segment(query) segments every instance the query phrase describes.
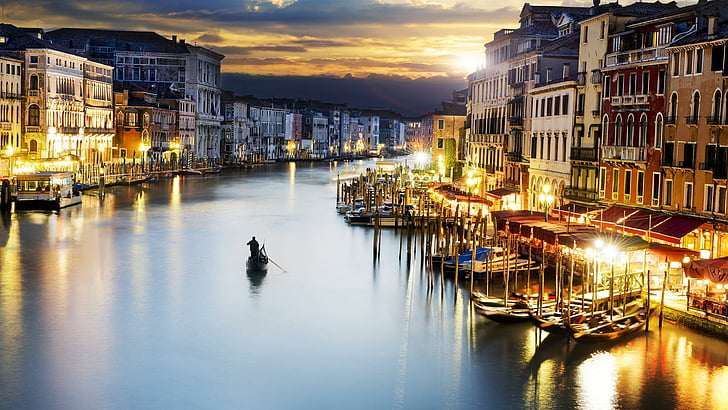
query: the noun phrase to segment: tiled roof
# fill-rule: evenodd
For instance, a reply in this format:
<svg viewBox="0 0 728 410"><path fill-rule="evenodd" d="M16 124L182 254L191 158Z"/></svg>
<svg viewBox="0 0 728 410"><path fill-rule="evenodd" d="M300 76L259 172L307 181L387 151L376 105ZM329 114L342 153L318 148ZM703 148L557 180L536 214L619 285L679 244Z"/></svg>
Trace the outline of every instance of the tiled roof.
<svg viewBox="0 0 728 410"><path fill-rule="evenodd" d="M0 43L0 51L15 52L24 51L28 49L50 49L68 53L74 54L71 50L38 37L31 34L27 31L10 24L0 24L0 35L7 37L4 43Z"/></svg>
<svg viewBox="0 0 728 410"><path fill-rule="evenodd" d="M173 41L153 32L94 29L64 28L46 32L46 38L51 39L55 42L63 44L75 49L84 48L78 46L86 44L84 42L94 45L103 45L115 48L118 51L138 51L164 53L189 53L185 43Z"/></svg>

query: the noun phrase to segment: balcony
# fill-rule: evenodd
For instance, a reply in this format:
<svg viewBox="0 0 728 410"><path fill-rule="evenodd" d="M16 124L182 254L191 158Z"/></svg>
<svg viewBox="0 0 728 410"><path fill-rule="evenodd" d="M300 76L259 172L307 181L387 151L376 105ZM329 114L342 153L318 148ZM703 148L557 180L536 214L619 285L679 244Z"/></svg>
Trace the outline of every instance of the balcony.
<svg viewBox="0 0 728 410"><path fill-rule="evenodd" d="M611 160L632 161L646 161L647 152L646 148L642 147L611 146L602 146L602 159L606 160L613 159Z"/></svg>
<svg viewBox="0 0 728 410"><path fill-rule="evenodd" d="M591 147L571 147L570 158L572 160L583 161L598 162L597 148Z"/></svg>
<svg viewBox="0 0 728 410"><path fill-rule="evenodd" d="M486 173L489 174L495 174L495 166L491 164L486 164L484 168Z"/></svg>
<svg viewBox="0 0 728 410"><path fill-rule="evenodd" d="M648 104L650 99L650 95L626 95L624 96L619 96L611 97L611 102L612 106L635 105Z"/></svg>
<svg viewBox="0 0 728 410"><path fill-rule="evenodd" d="M677 117L675 116L666 116L665 121L666 124L669 125L675 125L677 122Z"/></svg>
<svg viewBox="0 0 728 410"><path fill-rule="evenodd" d="M511 116L513 117L509 117L509 125L512 126L522 126L523 124L523 117L521 116Z"/></svg>
<svg viewBox="0 0 728 410"><path fill-rule="evenodd" d="M686 124L691 125L697 125L699 120L699 116L687 116L686 119Z"/></svg>
<svg viewBox="0 0 728 410"><path fill-rule="evenodd" d="M708 118L707 116L707 121L708 125L723 125L723 122L721 117L719 116L709 116Z"/></svg>
<svg viewBox="0 0 728 410"><path fill-rule="evenodd" d="M508 152L506 155L506 160L512 162L523 162L523 156L521 152L517 152L513 151L515 152Z"/></svg>
<svg viewBox="0 0 728 410"><path fill-rule="evenodd" d="M662 47L657 48L650 48L617 52L606 55L606 66L611 66L634 63L645 61L661 59L667 59L668 57L667 51Z"/></svg>
<svg viewBox="0 0 728 410"><path fill-rule="evenodd" d="M597 85L601 84L602 80L602 74L600 69L593 69L591 73L591 84Z"/></svg>
<svg viewBox="0 0 728 410"><path fill-rule="evenodd" d="M564 188L563 194L564 198L575 200L590 201L595 202L598 198L598 193L594 190L583 188L569 186Z"/></svg>
<svg viewBox="0 0 728 410"><path fill-rule="evenodd" d="M587 72L580 72L578 73L577 74L577 85L580 86L584 86L586 83Z"/></svg>
<svg viewBox="0 0 728 410"><path fill-rule="evenodd" d="M599 117L601 114L601 110L597 110L599 109L596 110L592 110L592 116L597 117Z"/></svg>
<svg viewBox="0 0 728 410"><path fill-rule="evenodd" d="M580 117L584 115L584 110L582 109L578 109L575 111L575 115Z"/></svg>

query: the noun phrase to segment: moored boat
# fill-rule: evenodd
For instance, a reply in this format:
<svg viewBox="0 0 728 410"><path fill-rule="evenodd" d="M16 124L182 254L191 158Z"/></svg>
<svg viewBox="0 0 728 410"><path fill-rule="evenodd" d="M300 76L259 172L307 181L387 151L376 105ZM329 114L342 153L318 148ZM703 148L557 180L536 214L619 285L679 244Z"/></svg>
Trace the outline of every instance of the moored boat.
<svg viewBox="0 0 728 410"><path fill-rule="evenodd" d="M80 191L74 186L73 173L69 172L37 172L30 174L25 174L17 175L16 179L17 187L17 193L15 205L15 210L55 210L82 203L82 197Z"/></svg>
<svg viewBox="0 0 728 410"><path fill-rule="evenodd" d="M625 337L645 327L647 320L649 320L649 307L642 301L631 302L634 307L636 302L638 307L623 312L613 311L604 311L586 314L573 318L570 322L566 324L565 329L574 340L585 343L597 343L614 341Z"/></svg>

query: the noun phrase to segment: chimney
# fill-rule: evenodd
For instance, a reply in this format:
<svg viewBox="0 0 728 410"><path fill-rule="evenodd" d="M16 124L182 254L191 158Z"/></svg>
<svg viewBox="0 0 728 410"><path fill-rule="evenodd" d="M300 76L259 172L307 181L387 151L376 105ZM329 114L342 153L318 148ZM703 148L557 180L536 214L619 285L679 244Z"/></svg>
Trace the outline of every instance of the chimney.
<svg viewBox="0 0 728 410"><path fill-rule="evenodd" d="M177 37L176 35L172 35L172 41L176 43L177 41Z"/></svg>
<svg viewBox="0 0 728 410"><path fill-rule="evenodd" d="M180 39L180 44L185 44L185 39Z"/></svg>
<svg viewBox="0 0 728 410"><path fill-rule="evenodd" d="M718 19L717 15L713 14L708 16L708 24L707 31L708 39L712 39L715 37L716 33Z"/></svg>

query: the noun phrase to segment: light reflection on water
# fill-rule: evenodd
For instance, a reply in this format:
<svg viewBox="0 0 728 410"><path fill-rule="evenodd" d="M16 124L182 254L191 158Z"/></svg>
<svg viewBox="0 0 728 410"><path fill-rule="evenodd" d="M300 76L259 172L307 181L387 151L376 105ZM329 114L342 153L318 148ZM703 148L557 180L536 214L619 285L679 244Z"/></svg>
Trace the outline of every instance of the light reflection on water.
<svg viewBox="0 0 728 410"><path fill-rule="evenodd" d="M455 408L727 408L728 402L722 389L728 381L728 344L668 325L660 332L654 322L650 333L611 347L584 346L539 334L528 324L508 326L489 323L468 306L468 284L456 287L436 277L432 288L420 266L419 241L409 264L396 233L383 231L381 259L372 263L373 230L347 226L334 209L337 176L347 178L374 163L353 164L287 164L248 170L228 170L214 177L185 177L128 187L107 187L103 196L86 193L83 205L56 213L22 213L2 216L0 242L0 408ZM270 266L266 275L249 275L244 270L245 244L252 234L264 241L271 257L284 269Z"/></svg>

